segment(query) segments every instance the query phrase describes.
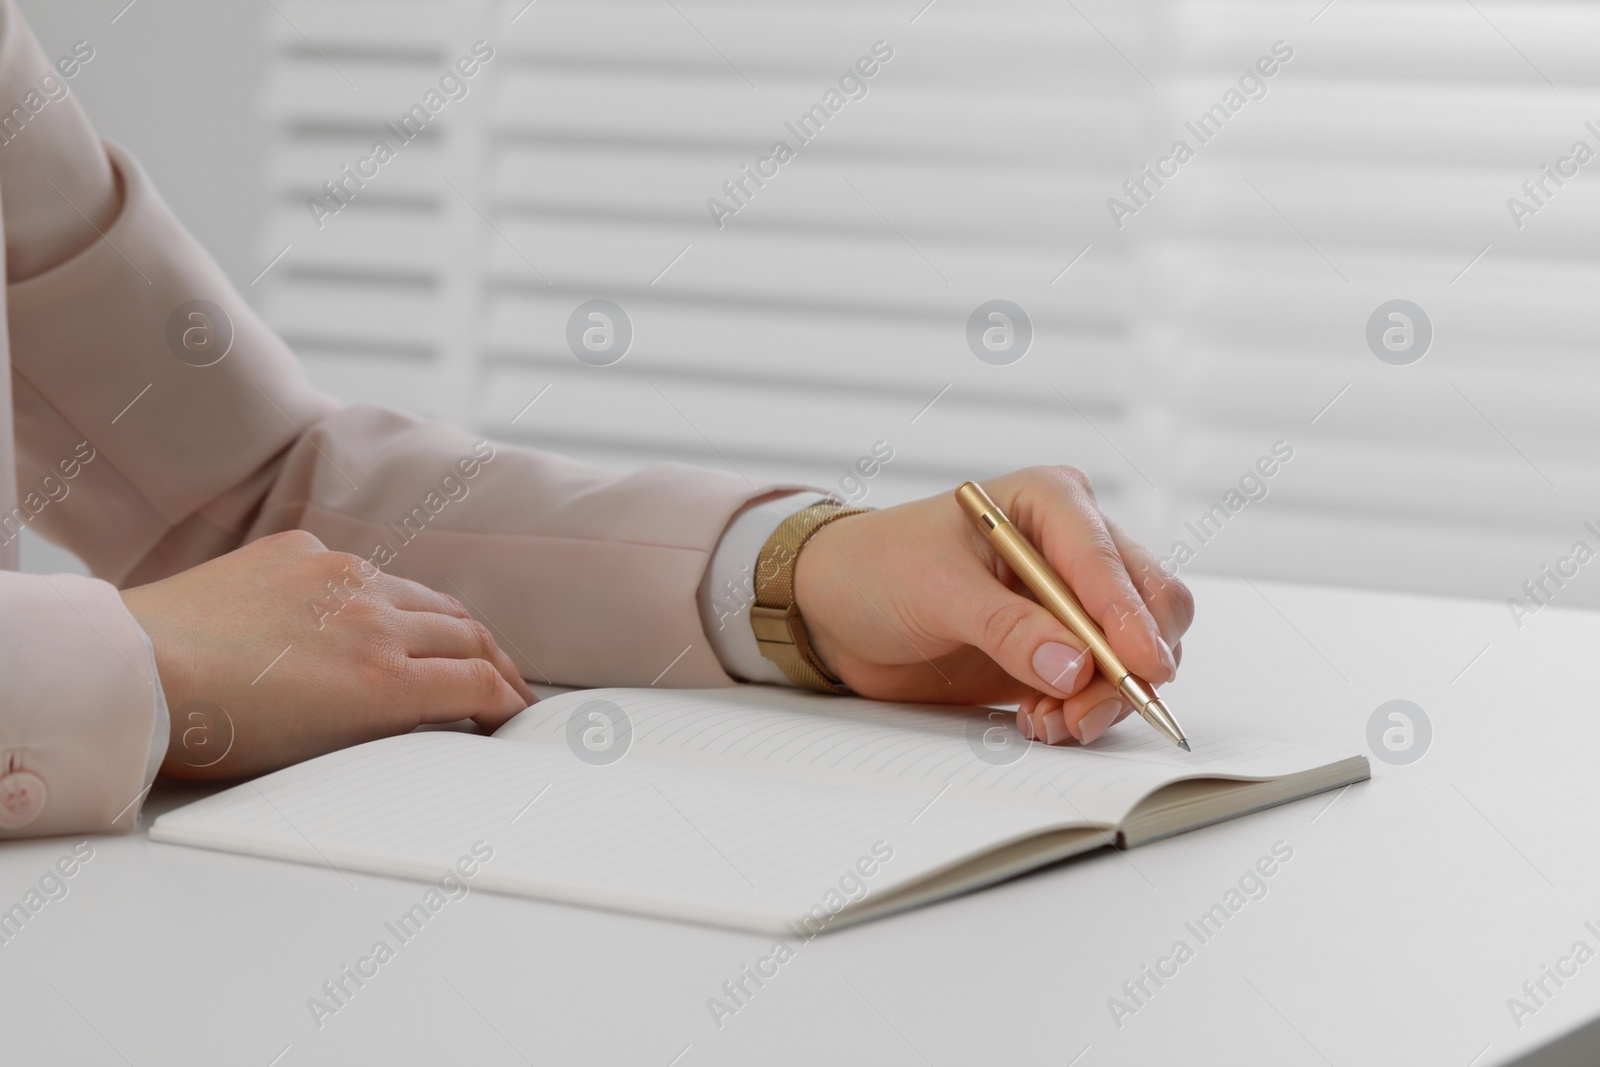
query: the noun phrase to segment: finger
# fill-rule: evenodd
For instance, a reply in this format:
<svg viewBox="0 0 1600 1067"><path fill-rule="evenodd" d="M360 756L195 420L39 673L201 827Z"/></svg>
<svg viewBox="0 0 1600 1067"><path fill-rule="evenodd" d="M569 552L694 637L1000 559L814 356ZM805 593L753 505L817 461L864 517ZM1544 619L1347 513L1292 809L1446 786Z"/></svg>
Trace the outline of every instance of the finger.
<svg viewBox="0 0 1600 1067"><path fill-rule="evenodd" d="M1154 553L1127 535L1116 521L1106 516L1104 521L1133 583L1157 624L1161 636L1170 648L1174 647L1193 622L1195 607L1193 595L1185 584L1175 576L1167 573Z"/></svg>
<svg viewBox="0 0 1600 1067"><path fill-rule="evenodd" d="M1098 739L1132 707L1118 695L1108 685L1104 694L1093 694L1081 701L1079 708L1064 709L1063 715L1077 715L1073 729L1083 745L1093 744Z"/></svg>
<svg viewBox="0 0 1600 1067"><path fill-rule="evenodd" d="M446 658L457 659L483 659L491 663L507 683L524 701L523 707L534 702L534 695L508 655L499 647L486 627L477 621L428 612L414 611L404 613L399 623L409 656L416 659Z"/></svg>
<svg viewBox="0 0 1600 1067"><path fill-rule="evenodd" d="M979 649L962 644L955 652L894 669L898 674L891 689L885 689L868 676L856 691L864 697L923 703L977 705L1014 703L1033 691L1030 686L1014 678Z"/></svg>
<svg viewBox="0 0 1600 1067"><path fill-rule="evenodd" d="M1017 728L1027 740L1044 739L1036 733L1033 723L1033 714L1043 700L1059 703L1058 699L1035 692L1030 692L1019 701L1017 716Z"/></svg>
<svg viewBox="0 0 1600 1067"><path fill-rule="evenodd" d="M1031 715L1034 709L1041 700L1045 699L1044 695L1039 693L1031 691L1020 699L1018 707L1019 714L1025 715Z"/></svg>
<svg viewBox="0 0 1600 1067"><path fill-rule="evenodd" d="M1085 479L1079 474L1062 474L1037 491L1033 485L1017 497L1018 525L1036 544L1099 626L1127 668L1154 684L1166 682L1175 674L1175 664L1156 623L1135 588Z"/></svg>
<svg viewBox="0 0 1600 1067"><path fill-rule="evenodd" d="M418 658L409 660L407 691L417 700L419 721L425 723L444 723L470 718L485 729L496 729L525 708L528 703L488 660L480 658Z"/></svg>
<svg viewBox="0 0 1600 1067"><path fill-rule="evenodd" d="M1028 721L1025 725L1020 719L1023 705L1019 705L1019 728L1034 739L1050 744L1062 744L1069 740L1089 745L1101 736L1131 708L1103 677L1097 679L1079 693L1065 700L1044 696L1028 708Z"/></svg>
<svg viewBox="0 0 1600 1067"><path fill-rule="evenodd" d="M320 539L308 531L297 529L291 529L265 535L242 547L249 548L287 550L294 556L304 556L324 553L328 551Z"/></svg>
<svg viewBox="0 0 1600 1067"><path fill-rule="evenodd" d="M1094 670L1093 657L1085 653L1083 644L1044 607L1008 589L988 568L976 565L963 570L959 595L942 600L940 625L955 638L982 651L1011 676L1036 691L1059 697L1070 696L1089 680Z"/></svg>
<svg viewBox="0 0 1600 1067"><path fill-rule="evenodd" d="M1025 735L1034 740L1049 744L1061 744L1077 738L1069 729L1062 711L1064 701L1058 698L1041 694L1039 699L1033 704L1026 717L1027 721L1019 725Z"/></svg>
<svg viewBox="0 0 1600 1067"><path fill-rule="evenodd" d="M380 583L380 589L393 605L405 611L435 613L461 619L470 618L468 610L458 599L433 589L419 582L397 576L385 574L375 580Z"/></svg>

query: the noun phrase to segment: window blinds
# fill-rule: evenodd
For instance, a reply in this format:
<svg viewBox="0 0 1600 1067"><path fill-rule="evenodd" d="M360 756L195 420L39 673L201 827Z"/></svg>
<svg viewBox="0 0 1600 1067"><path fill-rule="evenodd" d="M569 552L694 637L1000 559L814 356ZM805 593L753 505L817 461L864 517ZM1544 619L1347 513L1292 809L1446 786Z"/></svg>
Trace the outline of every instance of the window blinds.
<svg viewBox="0 0 1600 1067"><path fill-rule="evenodd" d="M262 242L261 306L324 387L348 400L389 404L618 468L666 458L831 487L882 441L894 455L874 480L843 483L871 504L895 502L1031 463L1073 463L1091 472L1104 505L1162 554L1197 569L1510 598L1564 554L1600 514L1592 328L1594 179L1569 158L1578 139L1600 151L1595 8L1575 3L1184 2L734 2L727 0L280 3L267 16L271 209ZM1368 319L1396 299L1419 307L1432 343L1416 363L1383 362L1368 343ZM574 311L593 299L621 308L632 343L620 360L579 359L568 340ZM1562 603L1600 603L1579 577L1557 592ZM461 73L478 40L493 56ZM1538 186L1544 165L1577 173ZM977 314L995 300L1027 316Z"/></svg>

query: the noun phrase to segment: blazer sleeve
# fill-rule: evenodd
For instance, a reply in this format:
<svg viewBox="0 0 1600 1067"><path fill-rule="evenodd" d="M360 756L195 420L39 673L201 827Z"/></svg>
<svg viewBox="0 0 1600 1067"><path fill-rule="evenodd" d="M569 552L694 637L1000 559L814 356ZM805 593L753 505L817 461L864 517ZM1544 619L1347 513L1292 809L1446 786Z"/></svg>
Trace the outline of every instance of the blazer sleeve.
<svg viewBox="0 0 1600 1067"><path fill-rule="evenodd" d="M490 444L460 430L393 411L341 404L310 387L294 355L262 322L175 217L128 154L97 140L70 95L0 151L0 179L41 190L29 207L29 228L51 230L36 214L49 212L61 233L77 228L88 242L58 263L7 284L19 482L29 484L82 444L95 452L74 483L75 505L47 508L34 523L45 535L79 553L95 575L122 587L157 580L271 532L300 527L339 549L458 597L497 634L526 677L560 684L712 686L730 683L702 627L696 593L720 534L742 506L778 490L731 474L668 463L616 475L534 449ZM86 212L34 179L74 173L78 200L110 199L117 207L106 225L92 229ZM6 35L21 23L8 1ZM7 193L4 218L10 227L14 204Z"/></svg>

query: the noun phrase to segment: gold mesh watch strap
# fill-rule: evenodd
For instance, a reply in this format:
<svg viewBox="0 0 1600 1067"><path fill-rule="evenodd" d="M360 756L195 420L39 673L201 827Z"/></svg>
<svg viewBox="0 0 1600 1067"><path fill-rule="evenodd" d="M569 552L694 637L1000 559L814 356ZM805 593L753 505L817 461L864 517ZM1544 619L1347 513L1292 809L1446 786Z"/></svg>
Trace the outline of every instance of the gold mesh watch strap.
<svg viewBox="0 0 1600 1067"><path fill-rule="evenodd" d="M833 520L873 510L823 502L801 509L778 526L759 553L755 573L755 600L751 610L751 622L761 654L775 663L796 686L833 693L850 692L839 679L830 674L811 648L795 598L794 581L796 562L801 549L817 531Z"/></svg>

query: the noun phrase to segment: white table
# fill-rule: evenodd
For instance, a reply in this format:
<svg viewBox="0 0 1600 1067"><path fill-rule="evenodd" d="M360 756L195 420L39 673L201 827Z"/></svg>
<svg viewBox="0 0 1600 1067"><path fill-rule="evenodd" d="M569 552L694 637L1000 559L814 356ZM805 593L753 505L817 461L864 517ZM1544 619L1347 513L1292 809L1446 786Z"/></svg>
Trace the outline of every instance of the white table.
<svg viewBox="0 0 1600 1067"><path fill-rule="evenodd" d="M143 836L93 839L94 857L0 952L0 1060L6 1063L280 1065L355 1063L856 1064L1441 1064L1478 1067L1509 1062L1600 1015L1600 956L1587 962L1518 1029L1505 1002L1581 938L1600 953L1600 861L1595 812L1600 811L1600 723L1591 693L1600 614L1547 608L1516 630L1503 604L1196 578L1201 611L1172 700L1189 724L1365 752L1368 715L1389 698L1412 699L1432 717L1433 743L1420 762L1395 768L1374 760L1374 781L1126 853L1103 852L955 900L809 942L719 1031L706 1001L771 946L766 937L476 893L446 908L318 1029L306 1003L423 894L420 884L154 844ZM1280 840L1294 857L1205 945L1185 929ZM10 907L74 842L60 839L0 846L0 908ZM1195 954L1118 1029L1106 1003L1182 937ZM161 786L144 821L198 794Z"/></svg>

